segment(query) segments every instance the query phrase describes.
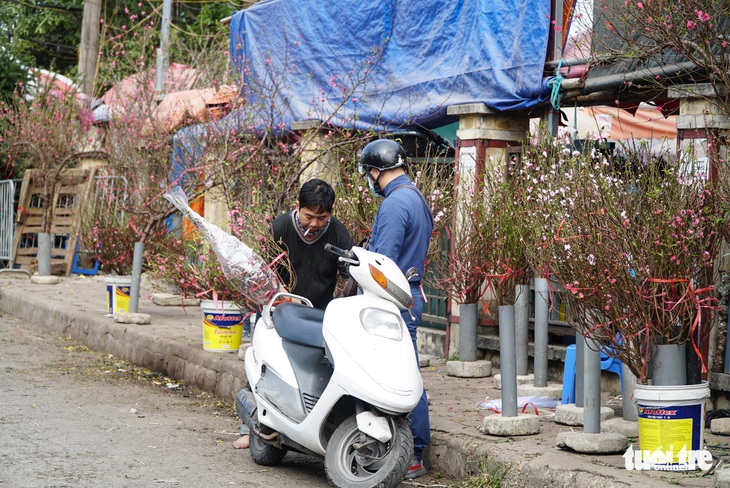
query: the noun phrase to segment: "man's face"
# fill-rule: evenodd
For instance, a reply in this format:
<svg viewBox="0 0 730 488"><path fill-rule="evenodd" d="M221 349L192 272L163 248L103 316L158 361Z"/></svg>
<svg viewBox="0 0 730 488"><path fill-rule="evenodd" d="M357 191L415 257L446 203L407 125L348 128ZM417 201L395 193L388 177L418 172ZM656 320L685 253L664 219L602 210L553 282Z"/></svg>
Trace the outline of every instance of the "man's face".
<svg viewBox="0 0 730 488"><path fill-rule="evenodd" d="M305 236L309 234L316 235L317 232L325 227L329 221L331 213L327 212L322 212L307 208L299 208L299 221L306 231Z"/></svg>

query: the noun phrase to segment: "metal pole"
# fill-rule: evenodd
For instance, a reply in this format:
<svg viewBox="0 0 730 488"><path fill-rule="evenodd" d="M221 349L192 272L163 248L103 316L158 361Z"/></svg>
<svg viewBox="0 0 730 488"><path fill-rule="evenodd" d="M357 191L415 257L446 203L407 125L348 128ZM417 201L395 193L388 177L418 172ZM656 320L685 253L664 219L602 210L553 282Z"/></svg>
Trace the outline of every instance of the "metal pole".
<svg viewBox="0 0 730 488"><path fill-rule="evenodd" d="M534 327L534 387L543 387L547 386L548 366L548 304L549 296L547 279L543 278L534 278L535 298L534 308L535 310Z"/></svg>
<svg viewBox="0 0 730 488"><path fill-rule="evenodd" d="M601 373L600 362L600 352L599 345L594 343L593 338L585 337L584 360L584 433L600 433L600 413L601 401L600 378Z"/></svg>
<svg viewBox="0 0 730 488"><path fill-rule="evenodd" d="M652 360L651 365L653 385L660 386L674 386L687 385L686 358L686 344L663 344L661 345L655 345L655 354Z"/></svg>
<svg viewBox="0 0 730 488"><path fill-rule="evenodd" d="M84 2L81 33L81 41L79 50L78 75L83 93L93 97L94 78L96 73L99 47L101 8L101 0L85 0Z"/></svg>
<svg viewBox="0 0 730 488"><path fill-rule="evenodd" d="M51 233L42 232L37 234L37 250L38 272L40 276L51 276Z"/></svg>
<svg viewBox="0 0 730 488"><path fill-rule="evenodd" d="M528 348L529 326L529 285L516 285L516 299L514 307L515 325L515 345L516 375L528 375Z"/></svg>
<svg viewBox="0 0 730 488"><path fill-rule="evenodd" d="M723 373L730 373L730 333L726 333L725 357ZM726 332L730 330L730 313L728 313L727 325ZM730 302L728 305L730 311Z"/></svg>
<svg viewBox="0 0 730 488"><path fill-rule="evenodd" d="M460 304L459 309L460 316L459 323L459 359L462 361L477 361L477 333L478 311L478 304L474 303L469 304Z"/></svg>
<svg viewBox="0 0 730 488"><path fill-rule="evenodd" d="M584 363L585 339L583 335L579 333L576 336L576 368L575 391L575 403L576 407L584 407Z"/></svg>
<svg viewBox="0 0 730 488"><path fill-rule="evenodd" d="M503 417L517 417L517 383L515 349L515 309L514 305L498 306L499 320L500 358L502 413Z"/></svg>
<svg viewBox="0 0 730 488"><path fill-rule="evenodd" d="M169 37L172 0L164 0L160 31L160 46L157 52L156 69L156 94L160 99L164 94L164 82L166 73L169 66L169 60L168 56L169 48Z"/></svg>
<svg viewBox="0 0 730 488"><path fill-rule="evenodd" d="M633 399L637 378L626 364L622 364L622 380L623 384L622 393L622 402L623 414L622 418L627 421L638 421L638 415L637 406L634 402Z"/></svg>
<svg viewBox="0 0 730 488"><path fill-rule="evenodd" d="M131 313L138 313L138 305L140 290L140 286L144 248L144 244L141 242L135 242L134 249L132 271L132 277L130 290L129 311Z"/></svg>

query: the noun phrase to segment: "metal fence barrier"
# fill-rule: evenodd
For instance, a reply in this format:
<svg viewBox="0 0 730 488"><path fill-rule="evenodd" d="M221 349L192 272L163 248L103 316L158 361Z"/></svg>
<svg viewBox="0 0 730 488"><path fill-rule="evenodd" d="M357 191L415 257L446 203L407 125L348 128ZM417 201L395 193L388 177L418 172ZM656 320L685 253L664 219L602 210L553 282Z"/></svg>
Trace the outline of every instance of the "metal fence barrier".
<svg viewBox="0 0 730 488"><path fill-rule="evenodd" d="M0 180L0 268L4 263L7 268L12 268L13 244L15 216L14 205L16 182L13 180Z"/></svg>

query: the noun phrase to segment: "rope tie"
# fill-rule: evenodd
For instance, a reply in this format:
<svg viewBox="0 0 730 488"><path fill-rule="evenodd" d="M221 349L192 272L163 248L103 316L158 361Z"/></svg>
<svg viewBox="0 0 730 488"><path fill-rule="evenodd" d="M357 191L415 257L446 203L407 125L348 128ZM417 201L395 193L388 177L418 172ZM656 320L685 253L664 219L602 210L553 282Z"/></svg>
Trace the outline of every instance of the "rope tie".
<svg viewBox="0 0 730 488"><path fill-rule="evenodd" d="M561 73L562 66L563 60L561 59L558 65L557 70L557 74L548 84L552 89L550 99L551 104L554 110L560 110L561 105L560 101L562 90L562 82L564 78Z"/></svg>

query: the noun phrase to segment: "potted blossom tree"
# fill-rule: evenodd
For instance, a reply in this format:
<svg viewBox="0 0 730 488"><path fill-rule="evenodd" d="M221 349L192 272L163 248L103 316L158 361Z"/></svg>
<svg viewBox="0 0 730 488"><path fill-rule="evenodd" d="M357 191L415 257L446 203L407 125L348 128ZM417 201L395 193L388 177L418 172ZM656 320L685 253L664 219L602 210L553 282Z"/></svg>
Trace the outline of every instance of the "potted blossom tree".
<svg viewBox="0 0 730 488"><path fill-rule="evenodd" d="M479 303L485 292L483 267L485 259L482 233L486 224L483 218L483 205L481 191L477 185L477 178L473 172L462 172L455 192L453 213L450 226L445 229L445 234L448 240L449 260L442 262L439 285L446 290L449 300L458 305L459 315L459 361L477 361L477 327L479 320Z"/></svg>
<svg viewBox="0 0 730 488"><path fill-rule="evenodd" d="M697 360L704 371L702 340L718 307L714 294L714 268L721 240L720 233L729 224L726 202L717 185L703 174L699 174L690 162L634 153L617 160L595 150L584 153L566 151L558 166L554 160L539 160L534 169L549 187L560 189L549 209L549 218L558 226L550 242L553 270L558 281L570 294L574 306L570 324L603 348L603 352L618 358L638 377L635 398L639 406L639 423L645 422L644 432L651 432L655 442L661 427L652 423L663 419L642 414L662 400L665 406L688 402L696 409L684 415L694 420L695 430L684 437L687 450L700 450L704 400L709 393L706 382L687 384L685 373L688 360ZM641 449L665 450L669 446L651 445L640 436ZM678 462L676 457L663 460L670 464ZM675 439L675 452L679 451L680 439ZM683 412L672 408L665 411Z"/></svg>
<svg viewBox="0 0 730 488"><path fill-rule="evenodd" d="M484 262L480 268L482 272L491 296L495 298L498 306L502 409L502 415L506 417L517 417L517 384L515 304L518 286L524 283L528 272L525 256L525 242L523 238L523 226L515 225L520 211L520 195L519 180L515 178L518 163L514 160L509 160L505 166L498 165L484 172L481 177L481 186L484 190L484 196L476 200L482 204L478 206L479 221L483 224L479 236ZM533 434L539 432L539 419L535 416L522 424L524 429L519 434ZM487 431L502 432L503 427L492 424L492 419L488 418L484 425Z"/></svg>

